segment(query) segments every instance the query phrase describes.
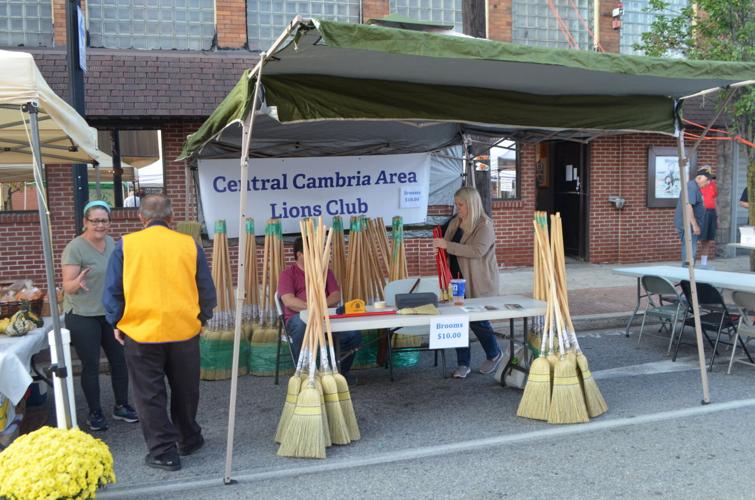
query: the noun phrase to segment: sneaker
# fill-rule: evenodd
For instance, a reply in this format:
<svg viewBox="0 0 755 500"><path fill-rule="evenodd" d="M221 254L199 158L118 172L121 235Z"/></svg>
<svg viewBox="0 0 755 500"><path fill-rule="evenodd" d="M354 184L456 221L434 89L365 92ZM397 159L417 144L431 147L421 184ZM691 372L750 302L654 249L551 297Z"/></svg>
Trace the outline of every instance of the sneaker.
<svg viewBox="0 0 755 500"><path fill-rule="evenodd" d="M104 431L108 429L107 423L105 418L101 410L94 410L89 412L89 416L87 420L87 424L90 430L95 431Z"/></svg>
<svg viewBox="0 0 755 500"><path fill-rule="evenodd" d="M462 379L467 377L467 376L471 371L469 367L464 365L459 365L452 373L452 377L455 378Z"/></svg>
<svg viewBox="0 0 755 500"><path fill-rule="evenodd" d="M204 446L205 442L204 438L200 434L199 440L194 444L186 446L178 445L178 454L181 456L185 456L193 454Z"/></svg>
<svg viewBox="0 0 755 500"><path fill-rule="evenodd" d="M180 457L175 452L167 453L156 458L148 454L145 457L145 465L154 468L169 471L177 471L181 469Z"/></svg>
<svg viewBox="0 0 755 500"><path fill-rule="evenodd" d="M112 416L114 419L124 421L130 423L135 423L139 421L138 416L134 408L127 403L115 406L113 412Z"/></svg>
<svg viewBox="0 0 755 500"><path fill-rule="evenodd" d="M481 365L479 371L482 374L488 374L494 372L497 368L501 361L503 357L503 353L499 352L497 356L491 360L492 359L486 359Z"/></svg>

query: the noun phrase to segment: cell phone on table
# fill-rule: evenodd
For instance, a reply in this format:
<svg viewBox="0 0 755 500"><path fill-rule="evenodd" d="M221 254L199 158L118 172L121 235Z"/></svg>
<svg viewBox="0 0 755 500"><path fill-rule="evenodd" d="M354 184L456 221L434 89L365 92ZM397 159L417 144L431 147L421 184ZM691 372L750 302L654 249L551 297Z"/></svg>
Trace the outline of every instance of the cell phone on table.
<svg viewBox="0 0 755 500"><path fill-rule="evenodd" d="M487 310L498 310L499 308L497 306L491 305L486 305L483 307Z"/></svg>
<svg viewBox="0 0 755 500"><path fill-rule="evenodd" d="M510 310L516 310L523 309L523 307L519 304L506 304L505 307Z"/></svg>

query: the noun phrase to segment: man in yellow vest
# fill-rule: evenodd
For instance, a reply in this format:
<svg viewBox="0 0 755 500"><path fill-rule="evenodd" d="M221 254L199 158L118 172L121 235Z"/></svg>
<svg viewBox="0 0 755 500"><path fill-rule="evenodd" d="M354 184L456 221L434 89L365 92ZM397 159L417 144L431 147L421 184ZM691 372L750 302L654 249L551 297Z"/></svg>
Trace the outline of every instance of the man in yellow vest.
<svg viewBox="0 0 755 500"><path fill-rule="evenodd" d="M142 430L149 450L144 462L150 467L173 471L181 469L180 455L188 455L200 449L205 442L196 420L199 392L200 356L199 351L199 334L202 326L209 319L216 304L216 292L203 250L189 236L168 229L173 214L170 200L162 194L143 197L139 209L139 218L146 229L123 236L117 244L109 261L103 298L107 320L115 329L116 339L124 345L124 351L133 391L134 403L139 413ZM171 389L170 420L168 416L167 393L164 380L166 376Z"/></svg>

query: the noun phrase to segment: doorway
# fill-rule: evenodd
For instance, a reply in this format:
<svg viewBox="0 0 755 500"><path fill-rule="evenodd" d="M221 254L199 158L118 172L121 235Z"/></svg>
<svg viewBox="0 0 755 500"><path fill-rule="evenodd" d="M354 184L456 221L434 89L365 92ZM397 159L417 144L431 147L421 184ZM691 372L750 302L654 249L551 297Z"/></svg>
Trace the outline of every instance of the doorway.
<svg viewBox="0 0 755 500"><path fill-rule="evenodd" d="M543 175L538 178L536 202L537 210L543 210L551 213L560 212L563 225L565 255L584 261L588 258L587 234L588 178L586 165L588 152L587 145L580 143L565 141L553 141L538 145L538 168L542 170Z"/></svg>

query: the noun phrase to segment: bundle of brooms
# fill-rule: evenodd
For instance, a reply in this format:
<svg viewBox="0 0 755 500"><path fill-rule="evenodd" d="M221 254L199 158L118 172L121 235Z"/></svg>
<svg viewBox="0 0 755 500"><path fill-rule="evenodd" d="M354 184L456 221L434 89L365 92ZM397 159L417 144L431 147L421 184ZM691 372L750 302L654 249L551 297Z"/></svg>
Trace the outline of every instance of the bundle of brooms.
<svg viewBox="0 0 755 500"><path fill-rule="evenodd" d="M589 370L587 360L580 348L570 315L568 305L561 219L559 214L551 216L551 235L548 239L548 219L544 213L536 213L533 222L536 238L536 248L541 256L534 261L546 279L545 286L546 312L543 325L539 356L532 363L527 384L517 412L517 416L548 421L552 424L582 423L602 414L608 409L597 385ZM542 292L536 281L535 294ZM554 348L554 335L557 340L558 349Z"/></svg>
<svg viewBox="0 0 755 500"><path fill-rule="evenodd" d="M351 218L348 252L348 264L346 272L346 284L344 292L345 300L361 299L367 303L371 303L377 300L383 300L383 289L385 285L385 275L381 268L380 242L376 230L375 223L371 223L368 218L361 216L356 216Z"/></svg>
<svg viewBox="0 0 755 500"><path fill-rule="evenodd" d="M308 319L302 346L295 373L289 380L287 394L275 438L280 444L278 455L287 457L310 458L326 458L326 447L333 444L344 445L359 439L360 435L346 379L338 373L325 293L325 284L329 260L332 231L325 236L327 229L320 220L316 229L311 218L299 221L303 240ZM316 365L319 350L319 371Z"/></svg>
<svg viewBox="0 0 755 500"><path fill-rule="evenodd" d="M209 320L200 337L200 377L204 380L223 380L231 377L234 334L234 301L233 286L225 220L218 220L215 224L215 229L211 270L211 276L216 288L218 302L213 314L213 318ZM248 350L243 350L240 355L242 362L239 369L239 375L247 374L246 358Z"/></svg>
<svg viewBox="0 0 755 500"><path fill-rule="evenodd" d="M259 294L259 312L258 323L254 326L251 339L251 350L249 358L249 369L254 376L274 376L277 350L278 334L278 317L275 302L275 295L277 291L278 280L283 268L283 252L282 229L280 219L268 219L265 229L262 266L262 282ZM287 356L281 356L281 369L283 373L290 372L292 366Z"/></svg>

